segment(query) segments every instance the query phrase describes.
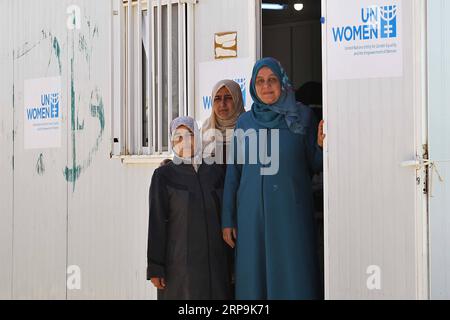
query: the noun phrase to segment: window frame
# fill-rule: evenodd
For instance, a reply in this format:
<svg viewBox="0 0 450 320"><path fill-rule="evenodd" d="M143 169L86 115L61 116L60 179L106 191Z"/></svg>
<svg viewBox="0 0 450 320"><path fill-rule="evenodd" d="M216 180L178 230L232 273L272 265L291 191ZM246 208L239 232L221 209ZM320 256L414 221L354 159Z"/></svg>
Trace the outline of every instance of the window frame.
<svg viewBox="0 0 450 320"><path fill-rule="evenodd" d="M111 27L112 109L111 126L111 158L121 158L124 163L133 163L133 159L137 159L139 164L147 159L172 157L169 128L172 120L174 102L172 98L173 88L172 81L176 75L178 82L178 115L194 115L194 90L193 86L194 72L194 60L193 7L196 0L115 0ZM173 54L172 50L173 32L177 32L178 50L178 74L173 76L172 60ZM164 107L163 86L155 84L163 84L163 72L167 72L167 82L165 86L167 97L167 108ZM147 129L148 143L145 147L143 121L145 116L147 120ZM167 44L167 61L163 65L163 36ZM173 28L173 6L178 13L177 30ZM162 34L163 26L163 6L166 7L166 34ZM167 125L163 123L163 110L167 113ZM147 56L143 57L143 48L146 44L148 49ZM145 13L150 16L147 24L143 23ZM167 135L167 146L163 145L163 135ZM144 114L145 102L148 106L147 116ZM145 25L146 37L142 40L144 27ZM144 60L146 61L146 70L143 70ZM143 87L144 75L146 88ZM164 126L168 132L162 131ZM147 10L150 3L151 11ZM157 23L155 28L155 18Z"/></svg>

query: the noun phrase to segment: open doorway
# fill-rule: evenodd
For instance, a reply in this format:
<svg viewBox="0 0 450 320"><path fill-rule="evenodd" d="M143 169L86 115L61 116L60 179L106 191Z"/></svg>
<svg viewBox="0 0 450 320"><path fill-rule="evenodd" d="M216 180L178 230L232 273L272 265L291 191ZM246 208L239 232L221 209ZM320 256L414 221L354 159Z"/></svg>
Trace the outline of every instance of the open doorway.
<svg viewBox="0 0 450 320"><path fill-rule="evenodd" d="M321 1L317 0L263 0L262 9L262 57L273 57L280 61L283 66L296 90L296 97L298 101L312 108L318 121L323 120L322 103L322 49L321 26ZM324 229L323 214L324 210L323 183L323 174L313 176L313 190L318 242L318 254L322 278L324 274Z"/></svg>

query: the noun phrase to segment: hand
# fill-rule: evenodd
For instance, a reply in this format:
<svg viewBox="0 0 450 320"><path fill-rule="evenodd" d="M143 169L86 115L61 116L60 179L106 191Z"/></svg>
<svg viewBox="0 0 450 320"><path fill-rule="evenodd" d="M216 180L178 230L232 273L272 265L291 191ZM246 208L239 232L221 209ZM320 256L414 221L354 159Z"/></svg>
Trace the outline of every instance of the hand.
<svg viewBox="0 0 450 320"><path fill-rule="evenodd" d="M226 243L232 248L236 247L235 246L235 241L237 238L237 232L235 228L224 228L223 231L223 238Z"/></svg>
<svg viewBox="0 0 450 320"><path fill-rule="evenodd" d="M165 289L166 285L165 283L165 279L164 278L160 278L156 277L155 278L151 278L151 281L154 286L158 289L162 289L161 290Z"/></svg>
<svg viewBox="0 0 450 320"><path fill-rule="evenodd" d="M323 148L324 144L324 139L325 141L326 135L324 133L324 120L322 120L319 125L318 130L318 140L317 142L320 147Z"/></svg>

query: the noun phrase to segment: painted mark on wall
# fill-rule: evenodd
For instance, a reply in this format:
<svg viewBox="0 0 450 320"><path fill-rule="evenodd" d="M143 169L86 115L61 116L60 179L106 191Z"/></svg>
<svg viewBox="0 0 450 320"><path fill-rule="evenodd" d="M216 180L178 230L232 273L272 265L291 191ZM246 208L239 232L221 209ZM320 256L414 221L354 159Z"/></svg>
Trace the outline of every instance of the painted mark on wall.
<svg viewBox="0 0 450 320"><path fill-rule="evenodd" d="M98 26L92 23L89 17L86 16L86 27L84 32L75 27L71 31L72 35L71 54L69 65L70 81L70 114L70 126L71 158L68 165L63 170L63 175L66 181L72 183L74 192L77 181L81 175L92 163L94 156L98 152L103 136L105 128L105 116L103 100L100 89L96 85L92 85L90 89L86 92L85 87L90 85L83 82L83 86L77 93L76 83L87 79L75 78L81 74L88 74L88 80L91 80L91 64L94 47L94 40L99 37L99 30ZM13 59L17 60L27 55L41 45L47 44L50 52L47 71L54 60L60 75L62 74L63 65L62 63L63 47L59 39L50 32L43 29L40 33L39 38L36 42L25 42L20 47L13 51ZM77 145L78 133L85 131L88 124L80 115L80 110L88 112L89 116L98 122L98 132L92 146L87 154L80 155L85 148L78 150ZM36 172L40 175L45 174L44 159L43 155L40 155L36 163ZM76 53L80 53L86 62L87 68L83 70L83 66ZM78 35L78 50L75 52L75 40ZM81 97L89 99L89 102L81 101ZM79 109L83 105L86 109Z"/></svg>
<svg viewBox="0 0 450 320"><path fill-rule="evenodd" d="M17 60L25 56L31 52L31 51L37 47L44 41L48 39L49 39L49 33L48 33L42 30L40 39L33 43L27 42L29 41L24 42L19 48L14 51L15 53L14 59Z"/></svg>
<svg viewBox="0 0 450 320"><path fill-rule="evenodd" d="M91 21L89 17L85 16L85 20L87 25L87 34L79 34L78 45L79 51L83 54L86 61L88 65L89 73L89 80L91 77L91 58L93 50L94 39L99 36L99 31L98 26L92 25Z"/></svg>
<svg viewBox="0 0 450 320"><path fill-rule="evenodd" d="M27 41L22 44L17 50L14 50L15 54L14 56L14 60L17 60L27 55L42 44L46 42L50 49L50 53L48 65L48 69L51 66L52 58L55 57L58 65L59 75L63 74L62 73L61 53L62 51L60 43L57 37L53 36L51 32L45 30L41 30L39 39L35 42L31 43Z"/></svg>
<svg viewBox="0 0 450 320"><path fill-rule="evenodd" d="M81 166L77 164L76 151L76 137L75 114L76 103L75 102L75 95L74 72L74 58L75 54L74 47L74 42L72 39L72 56L70 62L70 67L71 81L70 85L71 103L71 129L72 151L72 158L71 169L68 165L64 170L64 176L67 181L72 183L73 187L73 191L75 191L75 185L80 175L82 170Z"/></svg>
<svg viewBox="0 0 450 320"><path fill-rule="evenodd" d="M38 158L36 165L36 171L38 175L43 176L45 172L45 167L43 158L43 154L41 153Z"/></svg>
<svg viewBox="0 0 450 320"><path fill-rule="evenodd" d="M83 172L91 165L95 155L98 151L102 140L105 128L105 119L103 99L99 88L96 86L90 91L89 102L81 100L85 95L82 88L78 91L76 88L76 82L81 81L80 76L81 71L79 66L81 62L76 54L80 53L85 61L88 69L88 81L91 77L91 58L94 46L94 40L99 34L97 26L92 26L90 20L86 16L87 30L88 34L78 33L77 52L75 49L76 30L72 30L72 37L70 67L70 111L71 121L70 125L71 131L71 162L63 171L65 179L72 184L73 191L75 191L76 184ZM80 120L80 112L87 111L81 107L88 107L89 116L98 121L98 132L95 140L89 151L84 157L79 154L77 147L80 133L85 130L89 121L85 122L85 119ZM77 68L74 67L77 62Z"/></svg>
<svg viewBox="0 0 450 320"><path fill-rule="evenodd" d="M80 29L81 27L81 23L80 19L81 13L81 8L76 5L72 5L67 8L66 12L69 16L67 19L67 26L68 30Z"/></svg>
<svg viewBox="0 0 450 320"><path fill-rule="evenodd" d="M103 100L101 96L98 88L94 89L91 94L90 107L90 113L92 118L97 118L99 125L100 130L99 131L94 144L89 153L87 159L83 163L82 167L85 168L89 167L91 165L94 155L98 152L105 128L105 118Z"/></svg>
<svg viewBox="0 0 450 320"><path fill-rule="evenodd" d="M59 72L60 76L62 73L61 56L61 48L58 40L55 36L53 39L53 45L52 45L54 53L56 57L58 62Z"/></svg>

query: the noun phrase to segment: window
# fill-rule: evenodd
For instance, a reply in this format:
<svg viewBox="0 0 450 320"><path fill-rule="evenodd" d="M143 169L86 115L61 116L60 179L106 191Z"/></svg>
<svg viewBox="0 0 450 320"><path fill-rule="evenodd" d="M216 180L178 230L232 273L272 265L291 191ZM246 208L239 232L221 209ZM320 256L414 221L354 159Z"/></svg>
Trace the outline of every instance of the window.
<svg viewBox="0 0 450 320"><path fill-rule="evenodd" d="M166 155L170 154L169 126L172 119L181 115L193 115L193 93L191 77L193 67L192 42L193 36L191 19L194 0L117 0L115 4L112 31L113 108L112 113L112 156L125 156Z"/></svg>

